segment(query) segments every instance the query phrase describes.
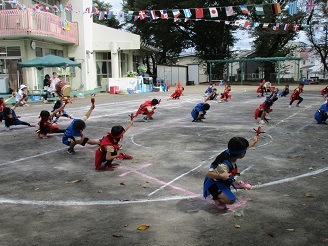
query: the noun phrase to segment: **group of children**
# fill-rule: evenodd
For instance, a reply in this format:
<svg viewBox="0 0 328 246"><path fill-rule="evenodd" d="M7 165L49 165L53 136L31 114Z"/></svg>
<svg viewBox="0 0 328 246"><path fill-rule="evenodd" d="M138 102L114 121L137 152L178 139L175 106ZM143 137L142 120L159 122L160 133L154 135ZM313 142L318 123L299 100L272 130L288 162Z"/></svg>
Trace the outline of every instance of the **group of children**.
<svg viewBox="0 0 328 246"><path fill-rule="evenodd" d="M206 89L205 94L205 98L204 102L199 103L192 109L191 114L192 118L192 122L203 122L204 117L207 112L210 108L210 105L206 102L212 100L217 100L217 98L219 94L216 88L214 88L214 84L210 83L209 87ZM231 90L231 86L229 85L225 85L225 90L221 93L219 102L222 102L222 100L227 102L229 97L231 99L231 95L229 94Z"/></svg>
<svg viewBox="0 0 328 246"><path fill-rule="evenodd" d="M271 94L264 99L266 100L262 103L260 105L255 111L254 116L255 120L258 120L260 117L259 123L261 124L268 123L268 119L270 119L271 118L266 115L273 111L272 110L272 106L275 101L278 100L278 97L284 97L288 95L289 93L289 85L285 85L284 89L279 93L279 89L274 87L270 87ZM304 100L303 99L300 95L303 91L304 85L303 83L300 83L296 89L293 92L290 97L289 109L290 108L292 108L292 103L293 105L294 101L298 101L295 107L299 107L300 103ZM257 93L261 92L263 85L263 82L265 82L265 79L263 79L260 84L259 88L257 89ZM263 94L265 92L263 91L262 91Z"/></svg>
<svg viewBox="0 0 328 246"><path fill-rule="evenodd" d="M71 118L64 110L67 102L56 102L51 113L46 110L42 110L40 114L39 128L37 132L39 138L47 138L47 135L53 133L63 133L62 139L62 143L69 147L67 151L70 155L75 153L74 147L79 144L83 146L87 144L99 146L95 153L95 169L99 171L104 170L114 170L115 167L112 161L118 158L123 159L132 159L131 155L121 153L121 149L120 142L126 132L134 123L134 117L138 117L138 115L144 115L144 121L152 120L156 107L161 101L157 99L147 100L137 109L135 115L131 114L131 120L126 127L118 125L112 127L110 132L100 139L90 139L83 134L86 127L86 122L95 108L94 99L92 99L90 108L82 119L73 119L66 129L60 129L54 124L60 116ZM246 139L242 137L232 137L228 143L228 148L216 157L216 159L211 163L210 167L205 176L203 189L205 198L211 195L215 205L221 210L228 210L227 204L233 204L237 199L230 187L237 189L251 189L252 187L249 183L235 179L239 174L236 161L245 157L248 148L254 146L258 140L258 132L250 142ZM260 117L262 122L268 120L267 113L272 111L271 107L279 96L285 96L290 92L287 85L281 93L276 87L256 111L256 118ZM23 125L34 126L26 122L20 121L13 110L6 106L6 100L0 97L0 119L5 121L5 126L16 125ZM212 88L204 102L198 103L193 109L191 113L194 122L200 122L205 118L206 112L210 109L210 105L205 101L212 100L209 96L217 93L216 88ZM327 120L328 101L315 114L315 118L319 123L323 123ZM299 100L298 104L302 102L302 98L298 95L303 92L303 84L300 84L294 91L291 97L291 105L295 100ZM181 96L184 88L178 88L171 96L170 99L177 99ZM224 86L228 94L232 88L229 86ZM324 95L326 97L328 93L328 86L327 91Z"/></svg>
<svg viewBox="0 0 328 246"><path fill-rule="evenodd" d="M211 100L217 100L217 98L219 94L216 88L215 88L213 83L210 83L209 87L206 89L205 94L205 98L204 102ZM223 91L220 96L220 98L218 102L226 101L226 103L231 96L230 94L231 88L231 86L223 82L221 83L225 85L225 87Z"/></svg>

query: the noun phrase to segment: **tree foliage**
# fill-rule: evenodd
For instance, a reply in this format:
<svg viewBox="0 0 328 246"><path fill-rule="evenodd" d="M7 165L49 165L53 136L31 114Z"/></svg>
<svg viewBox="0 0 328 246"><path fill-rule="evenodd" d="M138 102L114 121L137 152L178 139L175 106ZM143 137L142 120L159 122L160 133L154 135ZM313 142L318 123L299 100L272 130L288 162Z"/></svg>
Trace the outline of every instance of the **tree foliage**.
<svg viewBox="0 0 328 246"><path fill-rule="evenodd" d="M308 39L312 46L312 51L321 58L319 59L323 65L323 71L328 73L328 65L327 61L328 51L328 16L327 1L317 1L317 5L311 12L307 20L307 23L309 27L307 31L307 35Z"/></svg>
<svg viewBox="0 0 328 246"><path fill-rule="evenodd" d="M264 5L264 10L265 16L256 15L253 11L250 15L252 22L270 23L270 28L264 28L261 26L252 29L251 34L254 39L253 46L255 50L255 57L283 57L294 54L295 46L287 45L290 41L295 39L299 33L293 30L293 24L300 24L304 21L305 17L305 13L301 11L294 15L287 15L286 1L276 1L281 4L282 13L278 15L274 15L272 9L272 4ZM269 79L271 73L275 73L275 63L269 62L264 62L264 72L265 78ZM283 30L283 23L291 24L288 30ZM279 30L273 30L272 25L276 24L280 24ZM253 1L253 3L258 4L262 4L262 1Z"/></svg>
<svg viewBox="0 0 328 246"><path fill-rule="evenodd" d="M138 10L157 10L155 14L160 15L158 10L168 10L169 19L163 19L159 18L154 20L145 19L136 21L132 20L125 25L132 32L140 35L142 42L148 44L157 48L159 52L150 54L148 51L146 56L150 56L155 60L156 64L170 64L174 63L174 57L176 57L184 50L193 47L196 53L200 58L205 60L210 59L223 59L230 56L229 48L232 47L235 40L232 31L235 27L212 21L198 20L200 21L190 20L185 21L183 9L191 9L192 19L195 19L195 7L202 8L207 8L213 6L226 6L233 3L236 4L237 1L225 1L224 3L216 1L202 1L198 0L188 1L175 1L171 0L165 1L143 0L126 0L124 6L124 11L135 11L133 15L138 15ZM179 21L174 21L171 9L179 9L181 13L179 17ZM204 10L204 19L210 19L209 12ZM218 19L223 19L223 14L225 17L225 12L220 11ZM231 17L232 22L236 17Z"/></svg>
<svg viewBox="0 0 328 246"><path fill-rule="evenodd" d="M169 64L175 61L171 58L178 56L183 50L193 47L198 57L204 60L218 60L230 58L232 54L231 49L236 41L236 37L234 33L239 31L235 25L227 25L223 20L233 22L239 19L246 19L252 22L284 23L300 23L304 20L305 16L302 12L296 15L286 15L286 1L280 0L281 8L285 10L279 15L274 15L271 8L273 4L264 4L266 16L258 16L252 10L247 17L239 11L235 9L236 13L232 16L226 17L224 6L237 6L243 4L251 5L258 4L263 4L263 0L235 1L214 1L210 0L204 1L199 0L181 1L177 1L169 0L165 1L145 0L126 0L123 6L125 12L130 11L134 11L133 15L138 15L138 10L144 10L149 14L148 10L156 10L156 14L159 15L159 10L168 10L169 19L143 20L131 20L126 23L126 28L132 32L140 35L142 42L158 48L159 52L147 52L147 57L151 57L156 64ZM254 45L257 57L283 57L292 53L293 47L285 45L296 37L298 33L291 29L288 31L281 30L263 29L260 25L259 27L247 29L251 33L255 40ZM184 21L183 9L190 9L194 19L195 17L195 8L204 8L204 20L197 21L193 20ZM219 16L215 20L222 20L219 22L214 22L209 13L208 8L213 6L217 7ZM265 69L265 74L270 75L275 69L275 64L268 63ZM179 17L179 21L175 22L172 13L172 9L179 9L181 13ZM217 74L222 75L224 71L224 63L215 67Z"/></svg>

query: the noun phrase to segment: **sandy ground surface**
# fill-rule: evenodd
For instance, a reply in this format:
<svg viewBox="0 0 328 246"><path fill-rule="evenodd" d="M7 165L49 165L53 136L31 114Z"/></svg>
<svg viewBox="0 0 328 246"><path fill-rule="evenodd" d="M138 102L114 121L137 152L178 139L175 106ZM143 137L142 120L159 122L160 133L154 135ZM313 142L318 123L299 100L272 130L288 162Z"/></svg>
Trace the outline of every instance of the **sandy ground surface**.
<svg viewBox="0 0 328 246"><path fill-rule="evenodd" d="M93 138L101 138L115 125L127 125L129 119L128 114L137 110L138 106L146 100L154 98L162 99L151 122L144 123L139 116L123 139L123 151L133 156L133 160L116 160L118 165L114 171L98 172L94 170L94 154L96 146L76 147L76 155L68 155L66 146L61 143L61 134L53 135L47 139L38 139L33 128L18 126L9 131L4 131L4 125L0 129L1 144L0 245L238 245L328 245L327 216L328 212L326 184L327 180L327 139L328 125L318 125L313 118L314 112L324 103L319 91L327 85L305 86L301 107L288 109L289 98L281 98L274 104L270 122L263 127L264 133L255 147L249 150L245 158L238 161L242 181L246 180L253 185L253 190L236 190L238 201L226 212L218 211L210 198L203 200L202 191L204 175L210 164L220 152L226 149L229 139L234 136L242 136L251 140L258 125L253 118L254 111L265 99L256 97L256 86L232 86L232 100L221 104L210 100L211 107L204 123L192 123L190 113L193 107L202 100L206 85L186 86L185 95L179 100L166 100L172 92L125 95L114 95L103 93L96 95L96 107L87 123L86 136ZM30 107L17 108L16 113L25 121L36 124L41 109L51 110L52 104L33 103ZM90 95L82 99L77 99L66 107L67 112L77 118L81 118L90 106ZM71 121L63 117L58 124L60 128L65 128ZM140 225L150 226L145 230L137 230ZM221 93L223 88L218 86ZM292 91L296 86L291 86Z"/></svg>

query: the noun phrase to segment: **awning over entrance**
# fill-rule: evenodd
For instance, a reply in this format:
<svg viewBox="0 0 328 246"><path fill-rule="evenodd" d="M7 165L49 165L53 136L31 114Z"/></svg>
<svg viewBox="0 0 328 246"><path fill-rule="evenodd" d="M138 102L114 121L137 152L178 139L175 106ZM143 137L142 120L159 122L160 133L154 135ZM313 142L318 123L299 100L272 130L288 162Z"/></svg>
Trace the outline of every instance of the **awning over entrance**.
<svg viewBox="0 0 328 246"><path fill-rule="evenodd" d="M35 67L39 69L41 69L45 67L57 67L64 68L64 69L68 67L77 67L81 68L81 63L73 61L69 59L57 56L51 55L46 55L48 56L41 57L27 61L17 63L17 68L20 69L24 67Z"/></svg>

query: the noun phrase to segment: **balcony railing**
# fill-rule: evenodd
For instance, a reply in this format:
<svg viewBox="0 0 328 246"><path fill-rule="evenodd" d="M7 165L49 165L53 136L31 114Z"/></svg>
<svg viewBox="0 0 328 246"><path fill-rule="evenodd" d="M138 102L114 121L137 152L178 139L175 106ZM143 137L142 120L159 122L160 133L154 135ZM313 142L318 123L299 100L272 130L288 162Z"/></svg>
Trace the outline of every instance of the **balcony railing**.
<svg viewBox="0 0 328 246"><path fill-rule="evenodd" d="M7 38L31 38L56 41L60 43L78 44L78 27L77 23L67 22L71 30L64 30L62 26L62 20L57 16L51 13L38 11L35 11L31 9L20 10L16 9L9 10L0 10L0 39Z"/></svg>

